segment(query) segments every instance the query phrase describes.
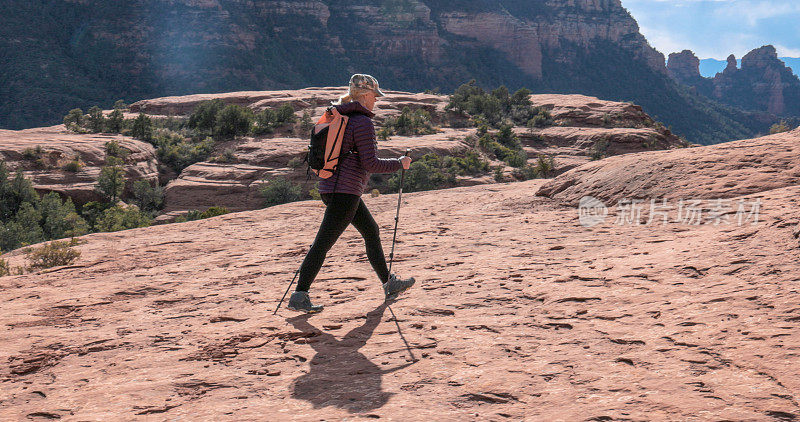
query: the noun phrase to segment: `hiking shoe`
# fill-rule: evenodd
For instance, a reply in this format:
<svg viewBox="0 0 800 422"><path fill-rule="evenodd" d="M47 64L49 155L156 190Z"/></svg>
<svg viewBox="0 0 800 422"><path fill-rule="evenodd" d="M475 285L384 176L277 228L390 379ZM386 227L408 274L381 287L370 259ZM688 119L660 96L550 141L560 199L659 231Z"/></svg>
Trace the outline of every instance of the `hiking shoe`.
<svg viewBox="0 0 800 422"><path fill-rule="evenodd" d="M309 313L314 313L319 312L323 310L323 305L312 305L308 292L300 291L295 291L290 298L288 303L287 308L291 310Z"/></svg>
<svg viewBox="0 0 800 422"><path fill-rule="evenodd" d="M386 297L387 301L396 299L399 295L407 290L412 287L416 280L412 277L408 279L404 280L399 278L396 274L390 274L389 280L385 283L383 283L383 287Z"/></svg>

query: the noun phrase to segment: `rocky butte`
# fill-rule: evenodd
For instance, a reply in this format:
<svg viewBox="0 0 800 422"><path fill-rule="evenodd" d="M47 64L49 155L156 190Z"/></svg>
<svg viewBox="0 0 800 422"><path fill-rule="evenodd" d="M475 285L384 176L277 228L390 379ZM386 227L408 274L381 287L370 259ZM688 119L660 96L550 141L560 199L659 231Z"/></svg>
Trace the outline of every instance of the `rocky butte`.
<svg viewBox="0 0 800 422"><path fill-rule="evenodd" d="M741 68L737 67L736 56L730 55L727 60L727 67L712 78L705 78L699 74L699 59L689 50L670 54L667 67L671 76L680 82L692 87L700 94L727 104L750 110L773 114L779 116L795 117L800 116L800 80L785 63L778 58L775 48L770 44L751 51L742 58Z"/></svg>

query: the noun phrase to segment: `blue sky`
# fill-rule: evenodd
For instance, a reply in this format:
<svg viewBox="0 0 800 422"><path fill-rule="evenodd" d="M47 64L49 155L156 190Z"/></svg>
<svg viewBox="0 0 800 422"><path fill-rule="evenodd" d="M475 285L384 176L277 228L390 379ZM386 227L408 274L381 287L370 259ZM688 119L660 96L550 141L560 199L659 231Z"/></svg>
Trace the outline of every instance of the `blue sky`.
<svg viewBox="0 0 800 422"><path fill-rule="evenodd" d="M700 58L724 59L730 54L735 54L738 59L751 50L769 43L776 47L780 57L800 57L800 0L622 0L622 4L633 15L650 44L665 55L690 48Z"/></svg>

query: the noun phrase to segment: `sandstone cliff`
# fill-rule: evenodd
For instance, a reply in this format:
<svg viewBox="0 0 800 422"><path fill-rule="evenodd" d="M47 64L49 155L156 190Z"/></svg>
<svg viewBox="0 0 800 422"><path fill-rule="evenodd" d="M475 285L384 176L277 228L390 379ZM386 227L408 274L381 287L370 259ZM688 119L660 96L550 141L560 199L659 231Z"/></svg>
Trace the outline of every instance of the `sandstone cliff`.
<svg viewBox="0 0 800 422"><path fill-rule="evenodd" d="M776 116L793 117L800 117L800 79L778 58L774 46L768 45L751 51L742 58L741 68L737 67L737 59L732 55L727 58L728 63L724 71L711 78L701 77L699 70L699 60L690 50L670 54L668 68L670 75L680 82L692 87L700 94L743 109L768 113Z"/></svg>
<svg viewBox="0 0 800 422"><path fill-rule="evenodd" d="M95 189L101 168L106 162L105 143L115 139L128 154L124 165L126 178L131 182L137 180L147 180L155 184L159 179L158 161L154 148L149 144L122 135L100 134L77 134L66 130L63 125L50 127L30 129L18 131L0 130L0 161L5 161L12 171L22 170L26 177L32 181L35 189L41 193L56 192L65 197L72 198L76 204L83 204L89 201L102 199ZM65 167L71 162L76 162L79 166L71 170ZM125 194L129 194L133 183L127 183Z"/></svg>
<svg viewBox="0 0 800 422"><path fill-rule="evenodd" d="M709 111L713 107L686 96L667 78L663 55L652 48L639 32L637 23L617 0L462 1L420 0L374 2L212 0L106 2L97 0L50 2L37 0L11 4L5 13L10 18L0 39L0 48L8 53L0 67L8 82L0 99L0 127L16 128L58 123L71 107L108 106L121 97L128 101L201 92L219 92L343 85L354 72L374 73L386 88L419 92L433 88L445 93L474 78L487 88L504 84L513 90L525 86L537 92L581 93L609 100L631 100L693 142L712 143L743 137L761 127L736 128L737 117ZM29 25L33 21L55 21L63 23L53 30L51 25Z"/></svg>

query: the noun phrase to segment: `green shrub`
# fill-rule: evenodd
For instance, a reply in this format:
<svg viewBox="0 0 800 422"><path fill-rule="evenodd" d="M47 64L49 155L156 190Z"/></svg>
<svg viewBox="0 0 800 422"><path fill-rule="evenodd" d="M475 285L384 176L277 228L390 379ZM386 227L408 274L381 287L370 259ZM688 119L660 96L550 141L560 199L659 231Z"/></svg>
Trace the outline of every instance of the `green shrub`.
<svg viewBox="0 0 800 422"><path fill-rule="evenodd" d="M456 176L468 174L473 175L482 174L489 171L489 164L476 151L468 151L465 157L441 156L434 153L425 154L420 160L412 162L409 169L405 171L404 190L411 191L419 191L445 188L455 186L457 181ZM400 174L394 173L386 183L389 192L399 192Z"/></svg>
<svg viewBox="0 0 800 422"><path fill-rule="evenodd" d="M63 201L57 193L50 192L42 197L38 205L38 211L40 215L40 224L44 239L56 239L80 236L88 233L89 227L85 220L79 216L70 197Z"/></svg>
<svg viewBox="0 0 800 422"><path fill-rule="evenodd" d="M501 86L488 93L478 86L474 79L469 82L460 86L450 97L445 109L466 113L476 120L476 126L478 126L477 120L479 119L494 127L498 127L505 119L517 124L523 124L529 121L535 113L530 100L530 91L523 87L510 96L506 86Z"/></svg>
<svg viewBox="0 0 800 422"><path fill-rule="evenodd" d="M127 158L130 152L130 151L122 147L117 140L106 141L104 145L105 147L105 152L107 157L113 157L118 158L124 162Z"/></svg>
<svg viewBox="0 0 800 422"><path fill-rule="evenodd" d="M121 133L124 126L124 117L122 109L116 108L109 114L109 116L106 121L106 131L110 133Z"/></svg>
<svg viewBox="0 0 800 422"><path fill-rule="evenodd" d="M535 166L534 166L537 177L541 177L545 178L549 176L555 169L555 162L553 156L545 156L540 154L537 158Z"/></svg>
<svg viewBox="0 0 800 422"><path fill-rule="evenodd" d="M98 133L102 132L105 128L106 123L105 118L101 109L97 106L92 106L88 111L87 125L89 130L93 133Z"/></svg>
<svg viewBox="0 0 800 422"><path fill-rule="evenodd" d="M382 126L376 133L376 138L383 141L388 140L392 134L392 130L388 127L386 126Z"/></svg>
<svg viewBox="0 0 800 422"><path fill-rule="evenodd" d="M190 210L187 214L179 216L176 218L175 222L182 222L191 221L209 218L229 213L229 211L226 207L216 206L212 206L203 212L196 210Z"/></svg>
<svg viewBox="0 0 800 422"><path fill-rule="evenodd" d="M152 214L163 208L164 204L164 189L157 183L153 186L148 180L139 180L133 183L133 202L141 211Z"/></svg>
<svg viewBox="0 0 800 422"><path fill-rule="evenodd" d="M538 113L530 119L527 123L528 128L532 130L535 128L540 128L553 125L554 123L552 119L549 111L545 109L539 109Z"/></svg>
<svg viewBox="0 0 800 422"><path fill-rule="evenodd" d="M25 160L31 161L35 161L42 158L44 151L41 145L37 145L36 147L29 147L24 149L22 155Z"/></svg>
<svg viewBox="0 0 800 422"><path fill-rule="evenodd" d="M141 227L146 227L150 225L152 220L151 217L134 207L130 207L124 208L117 205L113 205L105 210L96 223L96 227L98 231L107 232L111 232Z"/></svg>
<svg viewBox="0 0 800 422"><path fill-rule="evenodd" d="M275 109L267 108L255 114L255 124L252 131L253 134L266 134L271 133L277 128L292 124L297 120L293 108L290 104L286 103ZM310 120L310 115L307 122L301 121L301 130L305 131L304 126L308 125L309 134L313 125Z"/></svg>
<svg viewBox="0 0 800 422"><path fill-rule="evenodd" d="M214 100L202 101L196 106L187 123L188 127L205 131L212 132L217 121L217 114L225 107L225 103L220 99L212 99Z"/></svg>
<svg viewBox="0 0 800 422"><path fill-rule="evenodd" d="M222 108L217 114L215 121L214 133L220 136L233 136L244 135L250 133L254 118L253 113L249 108L233 104L229 104Z"/></svg>
<svg viewBox="0 0 800 422"><path fill-rule="evenodd" d="M36 248L29 248L24 251L29 264L27 271L35 271L52 267L69 265L75 262L80 256L80 252L72 248L78 244L77 239L73 239L69 241L54 241Z"/></svg>
<svg viewBox="0 0 800 422"><path fill-rule="evenodd" d="M381 139L387 139L392 135L408 136L417 135L423 135L436 133L436 129L433 126L430 119L430 115L425 109L418 109L412 110L407 106L402 109L400 116L387 118L384 122L383 126L379 132Z"/></svg>
<svg viewBox="0 0 800 422"><path fill-rule="evenodd" d="M289 103L284 103L277 109L276 114L276 122L280 125L285 125L295 123L297 119L294 113L294 108Z"/></svg>
<svg viewBox="0 0 800 422"><path fill-rule="evenodd" d="M590 158L593 160L598 160L606 157L608 152L609 142L608 138L602 138L595 141L592 147L589 152Z"/></svg>
<svg viewBox="0 0 800 422"><path fill-rule="evenodd" d="M110 155L106 160L107 165L101 168L101 170L96 187L96 191L109 203L114 204L119 200L124 190L126 181L125 178L125 171L121 159Z"/></svg>
<svg viewBox="0 0 800 422"><path fill-rule="evenodd" d="M179 173L189 165L206 160L213 151L214 145L214 138L208 137L200 142L196 142L186 139L179 135L175 136L174 135L159 139L158 143L157 152L159 159Z"/></svg>
<svg viewBox="0 0 800 422"><path fill-rule="evenodd" d="M299 123L300 135L304 137L309 137L313 128L314 128L314 124L308 111L305 109Z"/></svg>
<svg viewBox="0 0 800 422"><path fill-rule="evenodd" d="M321 200L321 196L319 192L319 181L317 181L313 187L309 190L309 195L312 199L317 200Z"/></svg>
<svg viewBox="0 0 800 422"><path fill-rule="evenodd" d="M0 259L0 277L6 276L11 274L10 267L7 261L1 258Z"/></svg>
<svg viewBox="0 0 800 422"><path fill-rule="evenodd" d="M503 182L505 181L504 172L504 166L500 165L494 168L493 175L495 181L498 182Z"/></svg>
<svg viewBox="0 0 800 422"><path fill-rule="evenodd" d="M294 169L301 167L301 166L304 161L304 159L300 157L293 157L288 161L287 166L291 168L296 168Z"/></svg>
<svg viewBox="0 0 800 422"><path fill-rule="evenodd" d="M296 184L285 178L275 178L266 180L266 184L261 186L259 190L260 195L264 198L264 207L268 207L285 203L303 200L302 189L301 185Z"/></svg>
<svg viewBox="0 0 800 422"><path fill-rule="evenodd" d="M131 136L136 139L142 140L148 142L150 142L153 136L153 131L154 129L152 119L148 116L141 112L133 122L131 130Z"/></svg>
<svg viewBox="0 0 800 422"><path fill-rule="evenodd" d="M212 157L211 161L215 162L226 163L231 163L236 161L236 156L234 148L225 148L218 156ZM291 165L291 159L290 162Z"/></svg>
<svg viewBox="0 0 800 422"><path fill-rule="evenodd" d="M788 132L792 130L792 129L789 125L785 120L782 120L778 123L776 123L771 126L769 130L769 134L775 134L779 133Z"/></svg>
<svg viewBox="0 0 800 422"><path fill-rule="evenodd" d="M121 98L114 103L113 108L115 110L119 110L123 111L128 110L129 107Z"/></svg>
<svg viewBox="0 0 800 422"><path fill-rule="evenodd" d="M535 166L530 164L525 164L523 167L516 168L512 171L512 175L519 180L527 180L532 179L537 177L537 174Z"/></svg>
<svg viewBox="0 0 800 422"><path fill-rule="evenodd" d="M76 108L69 111L67 115L64 116L63 122L67 129L78 132L84 124L84 116L83 112L80 108Z"/></svg>
<svg viewBox="0 0 800 422"><path fill-rule="evenodd" d="M494 135L484 131L478 142L478 147L495 156L496 158L505 162L512 167L523 167L527 162L527 156L517 136L513 131L511 125L501 125L501 129Z"/></svg>
<svg viewBox="0 0 800 422"><path fill-rule="evenodd" d="M77 160L73 160L64 165L63 169L68 172L76 173L80 171L82 167L82 164Z"/></svg>

